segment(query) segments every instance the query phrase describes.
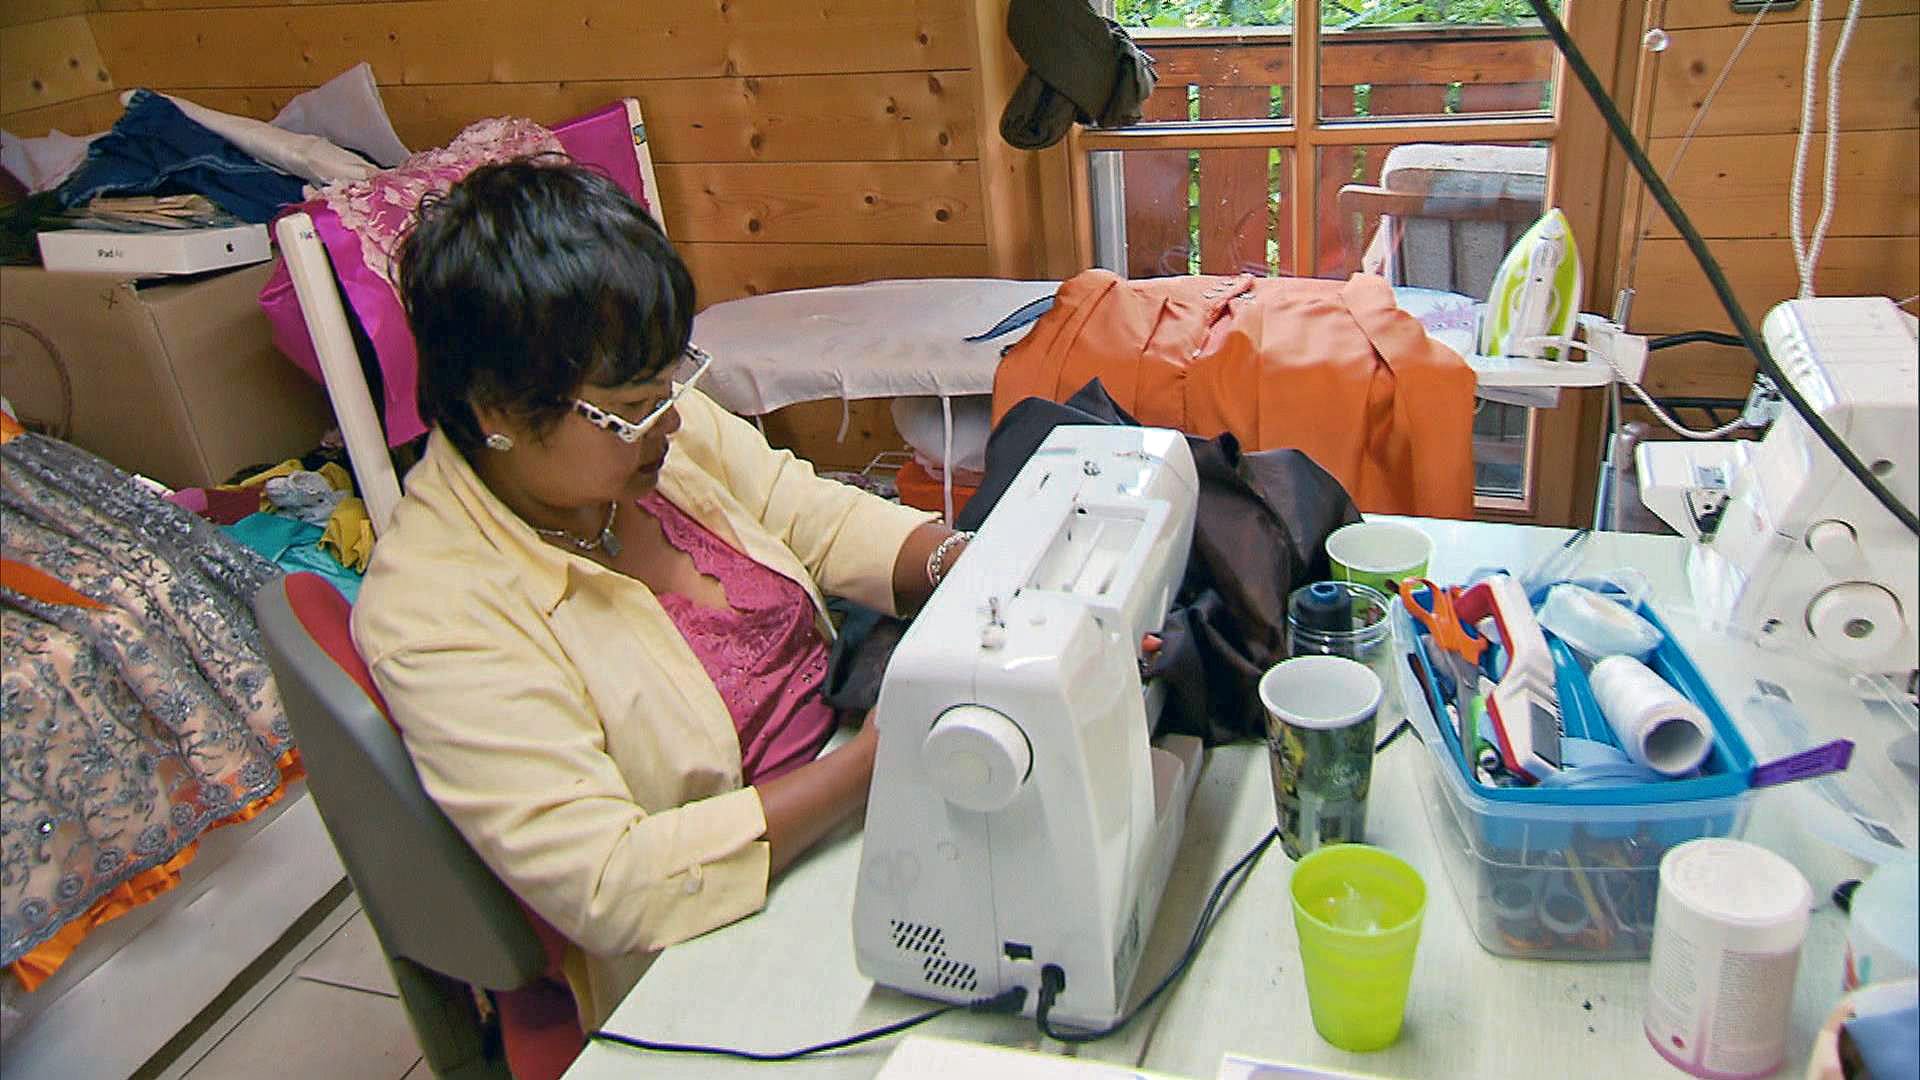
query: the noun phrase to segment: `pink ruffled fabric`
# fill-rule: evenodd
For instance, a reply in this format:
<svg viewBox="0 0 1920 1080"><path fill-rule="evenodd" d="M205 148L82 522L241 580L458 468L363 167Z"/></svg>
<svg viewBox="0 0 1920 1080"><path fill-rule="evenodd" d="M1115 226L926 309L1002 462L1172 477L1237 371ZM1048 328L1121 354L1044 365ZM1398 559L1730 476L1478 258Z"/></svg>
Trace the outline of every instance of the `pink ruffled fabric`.
<svg viewBox="0 0 1920 1080"><path fill-rule="evenodd" d="M317 194L348 229L359 236L364 264L384 279L395 280L392 265L399 243L424 195L444 192L476 167L545 152L564 152L560 140L549 130L524 118L494 117L472 123L444 147L417 153L395 168L379 172L367 180L329 184Z"/></svg>
<svg viewBox="0 0 1920 1080"><path fill-rule="evenodd" d="M829 652L815 624L813 602L799 585L737 551L655 491L639 501L638 507L658 519L668 542L691 558L697 570L720 581L730 608L711 609L679 594L663 593L657 597L716 685L733 718L740 741L744 779L750 785L780 775L814 758L833 732L837 715L822 697Z"/></svg>
<svg viewBox="0 0 1920 1080"><path fill-rule="evenodd" d="M477 164L560 147L577 162L609 176L636 199L656 210L644 179L645 127L632 122L624 101L618 100L561 124L548 133L525 120L498 118L476 122L445 148L415 155L397 167L398 179L384 173L365 183L335 186L292 209L308 213L334 267L348 303L375 351L383 385L379 406L390 446L405 444L427 431L417 406L418 362L412 335L389 274L400 233L422 194L445 188ZM259 294L276 345L299 368L323 384L325 379L287 268L280 262Z"/></svg>

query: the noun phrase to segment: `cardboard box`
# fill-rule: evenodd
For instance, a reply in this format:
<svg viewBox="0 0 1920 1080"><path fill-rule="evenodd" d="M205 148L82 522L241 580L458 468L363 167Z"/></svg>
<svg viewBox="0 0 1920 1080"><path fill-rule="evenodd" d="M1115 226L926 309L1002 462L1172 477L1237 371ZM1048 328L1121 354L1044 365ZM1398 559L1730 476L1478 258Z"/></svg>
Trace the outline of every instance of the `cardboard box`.
<svg viewBox="0 0 1920 1080"><path fill-rule="evenodd" d="M46 270L103 273L131 276L194 274L266 261L272 254L265 225L253 224L219 228L170 230L136 233L80 229L39 232L37 238L43 264Z"/></svg>
<svg viewBox="0 0 1920 1080"><path fill-rule="evenodd" d="M142 473L175 488L222 483L244 466L296 457L314 448L333 421L325 392L276 350L256 295L273 267L270 263L189 279L137 283L124 275L75 274L30 267L0 267L0 391L25 421L44 430L59 426L66 408L60 372L63 367L71 389L71 423L65 438L127 470Z"/></svg>

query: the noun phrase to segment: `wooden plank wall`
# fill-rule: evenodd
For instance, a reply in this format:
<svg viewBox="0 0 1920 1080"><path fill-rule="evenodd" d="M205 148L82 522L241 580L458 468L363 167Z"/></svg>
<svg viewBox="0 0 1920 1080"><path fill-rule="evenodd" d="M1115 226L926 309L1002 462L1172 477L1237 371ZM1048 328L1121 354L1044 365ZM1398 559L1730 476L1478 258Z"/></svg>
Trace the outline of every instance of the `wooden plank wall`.
<svg viewBox="0 0 1920 1080"><path fill-rule="evenodd" d="M648 0L552 0L537 5L516 0L9 0L0 6L0 126L24 136L104 130L120 114L115 91L143 85L241 115L269 119L292 97L363 60L370 62L398 134L414 150L438 146L478 117L513 113L551 124L623 95L639 99L650 134L668 230L693 271L702 304L765 292L883 278L980 275L1041 276L1029 257L1034 183L1000 145L982 81L978 52L994 44L1006 0ZM898 443L883 408L863 407L855 415L850 443L825 455L847 465ZM988 64L990 82L1018 75L997 52ZM837 404L826 438L840 425ZM817 425L796 420L802 436Z"/></svg>
<svg viewBox="0 0 1920 1080"><path fill-rule="evenodd" d="M1711 107L1669 184L1721 263L1738 297L1756 325L1773 304L1797 294L1797 277L1790 239L1789 191L1800 112L1808 17L1804 2L1791 11L1766 15ZM1867 0L1843 66L1835 212L1814 280L1819 295L1886 295L1898 300L1920 293L1920 0ZM1668 0L1651 18L1672 36L1665 54L1640 54L1650 67L1639 111L1652 162L1667 171L1707 93L1752 19L1731 12L1725 0ZM1638 289L1630 325L1643 333L1732 328L1676 230L1648 199L1631 283ZM1754 368L1743 350L1698 344L1655 353L1647 385L1658 394L1743 397ZM1820 215L1826 104L1824 75L1848 5L1834 0L1824 5L1816 131L1809 153L1803 214L1808 234ZM1639 183L1634 179L1620 236L1618 281L1627 281L1633 255ZM1605 311L1612 297L1593 297L1588 306Z"/></svg>

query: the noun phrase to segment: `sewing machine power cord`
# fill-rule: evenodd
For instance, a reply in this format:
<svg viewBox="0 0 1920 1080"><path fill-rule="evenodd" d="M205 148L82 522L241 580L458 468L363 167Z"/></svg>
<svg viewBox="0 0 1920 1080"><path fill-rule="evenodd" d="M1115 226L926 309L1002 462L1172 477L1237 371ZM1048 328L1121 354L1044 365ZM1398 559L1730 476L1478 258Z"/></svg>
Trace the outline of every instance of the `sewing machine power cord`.
<svg viewBox="0 0 1920 1080"><path fill-rule="evenodd" d="M1182 975L1195 957L1224 905L1223 897L1235 879L1254 865L1279 834L1277 828L1270 830L1224 874L1214 887L1202 911L1188 945L1179 961L1133 1009L1113 1024L1101 1029L1065 1030L1052 1025L1050 1015L1053 1003L1065 985L1065 972L1057 965L1047 964L1042 970L1042 983L1036 1004L1036 1023L1043 1035L1059 1042L1086 1043L1112 1035L1126 1026ZM1408 721L1402 720L1375 744L1374 753L1379 754L1412 728Z"/></svg>
<svg viewBox="0 0 1920 1080"><path fill-rule="evenodd" d="M1025 987L1015 987L998 995L965 1004L950 1004L862 1032L831 1041L797 1049L765 1052L723 1047L653 1041L602 1029L592 1031L590 1038L649 1051L723 1056L758 1062L784 1062L844 1048L894 1035L951 1012L963 1009L970 1012L1017 1014L1023 1008L1027 991Z"/></svg>
<svg viewBox="0 0 1920 1080"><path fill-rule="evenodd" d="M1188 944L1177 964L1126 1015L1103 1029L1062 1029L1050 1022L1053 1003L1066 984L1065 970L1050 963L1042 969L1042 982L1036 1006L1036 1024L1044 1036L1064 1043L1087 1043L1116 1034L1147 1008L1184 973L1196 956L1229 897L1227 889L1257 862L1279 834L1277 828L1271 829L1221 876L1207 899ZM649 1040L603 1029L592 1031L590 1038L648 1051L716 1055L758 1062L785 1062L889 1037L959 1009L981 1014L1017 1014L1025 1007L1026 987L1014 987L995 996L967 1003L945 1005L892 1023L824 1043L783 1051L760 1051ZM1376 744L1374 753L1379 754L1412 727L1404 719Z"/></svg>
<svg viewBox="0 0 1920 1080"><path fill-rule="evenodd" d="M969 1003L942 1006L876 1028L815 1045L781 1051L764 1051L650 1040L603 1029L594 1029L589 1038L648 1051L722 1056L758 1062L785 1062L889 1037L956 1010L964 1009L969 1012L1017 1014L1025 1007L1026 987L1015 987L1000 994ZM1222 909L1229 886L1253 865L1278 836L1278 829L1271 829L1229 869L1215 885L1201 913L1196 928L1180 960L1144 998L1122 1018L1106 1028L1090 1030L1064 1030L1049 1021L1053 1002L1065 985L1065 972L1057 965L1050 964L1043 968L1035 1022L1043 1034L1060 1042L1082 1043L1104 1038L1120 1030L1156 1000L1189 967Z"/></svg>
<svg viewBox="0 0 1920 1080"><path fill-rule="evenodd" d="M1085 1043L1107 1037L1121 1030L1146 1009L1185 972L1190 965L1225 905L1228 888L1254 865L1279 835L1277 828L1273 828L1224 873L1214 887L1204 906L1188 944L1179 961L1131 1010L1107 1027L1096 1029L1061 1029L1051 1023L1050 1015L1053 1003L1066 984L1066 974L1058 965L1048 964L1042 970L1042 980L1037 999L1036 1024L1043 1035L1060 1042Z"/></svg>

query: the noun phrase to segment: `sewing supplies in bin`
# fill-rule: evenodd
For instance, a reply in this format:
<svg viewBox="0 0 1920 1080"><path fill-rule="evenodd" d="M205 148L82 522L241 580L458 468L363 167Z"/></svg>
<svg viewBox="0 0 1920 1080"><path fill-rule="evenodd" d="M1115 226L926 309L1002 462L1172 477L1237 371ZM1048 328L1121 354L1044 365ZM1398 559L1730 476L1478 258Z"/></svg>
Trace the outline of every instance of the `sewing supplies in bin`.
<svg viewBox="0 0 1920 1080"><path fill-rule="evenodd" d="M1490 952L1531 958L1618 959L1646 957L1651 946L1661 858L1674 845L1706 836L1737 836L1743 831L1753 789L1844 768L1852 746L1840 741L1756 767L1752 751L1690 659L1644 600L1622 602L1600 587L1562 594L1554 617L1539 619L1515 579L1499 575L1463 588L1406 580L1393 614L1410 719L1432 756L1422 776L1426 808L1454 888L1477 938ZM1557 582L1537 580L1531 599L1546 601ZM1581 650L1555 631L1572 627ZM1674 734L1651 740L1642 737L1649 728ZM1591 655L1618 647L1638 654Z"/></svg>

